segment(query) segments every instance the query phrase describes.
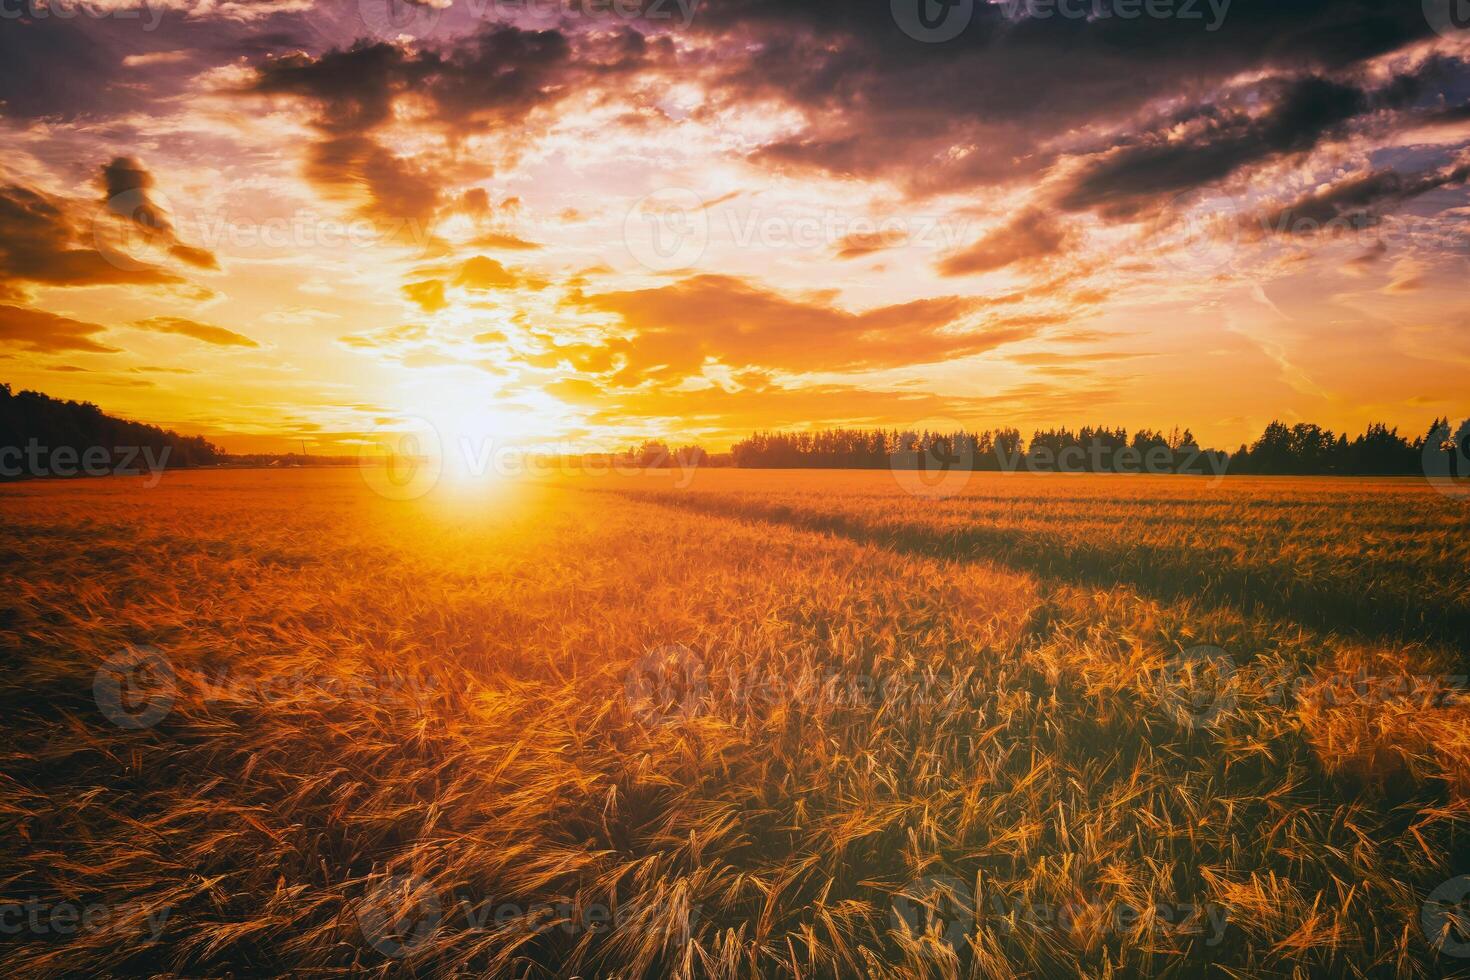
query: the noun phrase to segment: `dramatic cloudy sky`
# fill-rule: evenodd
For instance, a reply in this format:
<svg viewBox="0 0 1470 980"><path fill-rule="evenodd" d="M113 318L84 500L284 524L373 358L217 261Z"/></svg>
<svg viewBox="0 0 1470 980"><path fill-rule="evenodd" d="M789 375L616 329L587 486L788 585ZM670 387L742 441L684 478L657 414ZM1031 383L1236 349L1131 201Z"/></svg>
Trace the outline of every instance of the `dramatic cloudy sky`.
<svg viewBox="0 0 1470 980"><path fill-rule="evenodd" d="M366 433L411 415L496 438L602 447L650 434L722 444L754 428L841 424L1190 426L1207 442L1231 448L1275 417L1356 429L1379 419L1420 433L1434 416L1462 410L1470 367L1466 179L1470 172L1470 32L1428 0L1007 0L616 0L330 0L6 1L0 25L0 379L209 436L229 447L349 451Z"/></svg>

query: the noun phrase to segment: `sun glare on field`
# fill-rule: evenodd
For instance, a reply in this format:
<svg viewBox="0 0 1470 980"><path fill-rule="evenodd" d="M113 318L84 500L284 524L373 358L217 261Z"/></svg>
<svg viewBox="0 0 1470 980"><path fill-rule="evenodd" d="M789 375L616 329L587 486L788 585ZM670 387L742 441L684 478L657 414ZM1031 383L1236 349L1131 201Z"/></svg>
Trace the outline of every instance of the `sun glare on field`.
<svg viewBox="0 0 1470 980"><path fill-rule="evenodd" d="M504 486L520 471L517 464L528 436L522 420L494 407L493 391L444 383L432 391L403 392L395 401L399 409L381 420L377 429L363 442L360 453L365 481L382 496L403 500L417 499L432 493L437 497L482 494L487 488Z"/></svg>
<svg viewBox="0 0 1470 980"><path fill-rule="evenodd" d="M497 464L511 444L515 434L509 427L507 419L488 409L482 409L471 403L462 405L447 404L441 408L429 408L424 416L437 434L439 458L444 481L458 484L498 480L504 476L504 467Z"/></svg>

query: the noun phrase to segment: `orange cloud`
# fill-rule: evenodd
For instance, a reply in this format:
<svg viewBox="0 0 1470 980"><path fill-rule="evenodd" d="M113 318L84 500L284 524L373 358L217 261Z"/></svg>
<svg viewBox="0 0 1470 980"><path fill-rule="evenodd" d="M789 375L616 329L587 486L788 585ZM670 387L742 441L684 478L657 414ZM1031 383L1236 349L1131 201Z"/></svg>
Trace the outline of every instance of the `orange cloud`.
<svg viewBox="0 0 1470 980"><path fill-rule="evenodd" d="M610 341L608 347L626 356L625 381L645 377L667 379L696 374L710 359L732 367L754 367L793 372L855 370L920 364L978 353L1035 335L1039 323L1015 322L960 329L961 322L982 305L977 299L952 296L929 298L855 313L820 300L796 300L738 277L702 274L668 286L582 297L581 302L587 309L617 315L634 336Z"/></svg>
<svg viewBox="0 0 1470 980"><path fill-rule="evenodd" d="M427 312L434 312L444 308L447 304L445 292L445 285L442 280L431 279L403 285L401 289L404 295Z"/></svg>
<svg viewBox="0 0 1470 980"><path fill-rule="evenodd" d="M470 247L497 250L513 250L517 251L536 250L542 248L540 244L528 241L511 234L499 232L490 232L475 237L467 243Z"/></svg>
<svg viewBox="0 0 1470 980"><path fill-rule="evenodd" d="M84 235L86 206L77 201L56 197L19 184L0 185L0 297L22 298L21 283L66 287L123 284L154 285L183 283L180 277L155 266L131 260L112 261L95 247L95 236Z"/></svg>
<svg viewBox="0 0 1470 980"><path fill-rule="evenodd" d="M510 289L521 285L523 280L500 263L485 256L475 256L462 263L454 280L454 285L476 290Z"/></svg>
<svg viewBox="0 0 1470 980"><path fill-rule="evenodd" d="M940 274L951 277L989 272L1017 264L1030 266L1067 250L1073 239L1072 233L1054 218L1033 208L1023 212L1004 226L990 233L969 247L945 257L939 264Z"/></svg>
<svg viewBox="0 0 1470 980"><path fill-rule="evenodd" d="M209 250L186 245L179 240L170 216L152 194L157 181L137 157L117 157L101 168L100 181L104 193L107 210L131 224L134 230L167 246L169 254L191 265L207 269L218 269L217 259Z"/></svg>
<svg viewBox="0 0 1470 980"><path fill-rule="evenodd" d="M104 345L92 339L93 335L107 330L104 326L39 310L9 305L0 305L0 342L18 345L28 350L40 352L79 351L97 353L117 353L120 349Z"/></svg>
<svg viewBox="0 0 1470 980"><path fill-rule="evenodd" d="M248 337L227 329L176 316L155 316L136 321L133 325L137 328L153 332L175 334L189 337L212 345L257 348L261 345Z"/></svg>

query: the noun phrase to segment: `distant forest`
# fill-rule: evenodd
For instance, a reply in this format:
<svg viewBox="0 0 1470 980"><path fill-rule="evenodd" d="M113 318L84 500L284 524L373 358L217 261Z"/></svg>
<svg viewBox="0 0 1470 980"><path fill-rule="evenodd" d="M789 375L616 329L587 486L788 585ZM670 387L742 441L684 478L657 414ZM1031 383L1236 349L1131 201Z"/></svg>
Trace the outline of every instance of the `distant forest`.
<svg viewBox="0 0 1470 980"><path fill-rule="evenodd" d="M1071 472L1143 472L1296 475L1412 475L1426 472L1427 443L1446 457L1436 471L1470 477L1470 418L1452 430L1448 419L1436 419L1424 435L1409 441L1395 429L1377 423L1353 439L1313 424L1272 422L1254 443L1240 446L1234 453L1202 448L1188 429L1165 433L1144 429L1130 435L1122 428L1093 427L1049 429L1034 432L1028 444L1014 427L970 433L902 430L840 429L801 433L761 432L733 445L731 465L744 468L951 468L996 471Z"/></svg>
<svg viewBox="0 0 1470 980"><path fill-rule="evenodd" d="M1256 441L1231 453L1201 447L1189 429L1166 432L1089 426L1034 431L1028 443L1016 428L953 432L841 428L801 433L761 432L735 443L729 454L713 455L694 445L671 451L663 442L649 441L621 457L640 467L724 465L746 468L970 469L986 471L1321 475L1420 475L1433 468L1435 473L1470 476L1470 418L1454 427L1444 418L1433 421L1425 435L1409 440L1385 425L1375 424L1353 439L1313 424L1272 422ZM78 458L97 446L111 454L127 449L140 450L169 467L220 465L338 464L357 461L354 457L271 456L230 456L205 439L110 416L91 403L61 400L30 390L13 394L9 384L0 384L0 453L24 452L36 445L54 462L60 450Z"/></svg>
<svg viewBox="0 0 1470 980"><path fill-rule="evenodd" d="M109 467L124 459L132 459L129 468L148 458L165 467L182 467L212 464L223 457L222 451L202 437L187 437L161 427L115 418L90 403L56 399L41 393L25 390L13 394L10 384L0 384L0 451L22 454L16 459L6 458L7 470L26 469L26 454L33 446L43 453L48 468L61 476L83 471L88 452L101 450Z"/></svg>

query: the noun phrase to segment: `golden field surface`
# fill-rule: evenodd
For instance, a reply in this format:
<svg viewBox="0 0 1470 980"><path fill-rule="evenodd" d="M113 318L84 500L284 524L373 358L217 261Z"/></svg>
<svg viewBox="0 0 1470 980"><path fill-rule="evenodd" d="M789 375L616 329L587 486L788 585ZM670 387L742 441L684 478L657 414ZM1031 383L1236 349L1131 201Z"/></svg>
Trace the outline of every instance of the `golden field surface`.
<svg viewBox="0 0 1470 980"><path fill-rule="evenodd" d="M0 706L6 730L0 774L0 973L7 975L630 977L1470 976L1470 825L1470 700L1465 697L1470 618L1470 501L1413 481L972 474L937 498L891 472L709 470L447 486L412 501L380 497L356 469L169 472L155 488L133 478L0 486Z"/></svg>

